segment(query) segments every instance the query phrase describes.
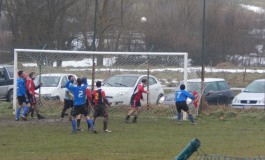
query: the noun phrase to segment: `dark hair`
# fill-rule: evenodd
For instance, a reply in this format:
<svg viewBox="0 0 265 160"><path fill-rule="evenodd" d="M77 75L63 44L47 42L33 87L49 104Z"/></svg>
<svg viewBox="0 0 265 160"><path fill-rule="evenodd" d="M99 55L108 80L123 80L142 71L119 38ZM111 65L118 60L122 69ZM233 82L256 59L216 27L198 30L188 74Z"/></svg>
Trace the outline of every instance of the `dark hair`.
<svg viewBox="0 0 265 160"><path fill-rule="evenodd" d="M80 86L81 86L83 82L81 78L77 78L77 85Z"/></svg>
<svg viewBox="0 0 265 160"><path fill-rule="evenodd" d="M21 70L19 72L18 70L18 75L20 78L23 73L23 71Z"/></svg>
<svg viewBox="0 0 265 160"><path fill-rule="evenodd" d="M97 81L96 84L97 87L101 87L101 81Z"/></svg>
<svg viewBox="0 0 265 160"><path fill-rule="evenodd" d="M147 79L142 79L142 83L148 82L147 81Z"/></svg>
<svg viewBox="0 0 265 160"><path fill-rule="evenodd" d="M181 84L180 87L181 90L185 90L185 85L183 84Z"/></svg>
<svg viewBox="0 0 265 160"><path fill-rule="evenodd" d="M68 78L68 80L72 79L70 78L73 77L73 75L69 75Z"/></svg>
<svg viewBox="0 0 265 160"><path fill-rule="evenodd" d="M32 77L35 73L36 72L31 72L30 74L29 72L29 77L32 78Z"/></svg>

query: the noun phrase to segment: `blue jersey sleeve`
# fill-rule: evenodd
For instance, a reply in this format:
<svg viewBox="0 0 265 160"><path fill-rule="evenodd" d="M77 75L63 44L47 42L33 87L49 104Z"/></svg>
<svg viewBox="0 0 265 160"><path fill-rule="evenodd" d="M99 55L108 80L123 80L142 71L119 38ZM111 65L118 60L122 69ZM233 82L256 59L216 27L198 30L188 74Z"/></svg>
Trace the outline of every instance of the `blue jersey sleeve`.
<svg viewBox="0 0 265 160"><path fill-rule="evenodd" d="M186 96L193 100L196 98L196 97L190 94L190 93L186 91L184 92Z"/></svg>

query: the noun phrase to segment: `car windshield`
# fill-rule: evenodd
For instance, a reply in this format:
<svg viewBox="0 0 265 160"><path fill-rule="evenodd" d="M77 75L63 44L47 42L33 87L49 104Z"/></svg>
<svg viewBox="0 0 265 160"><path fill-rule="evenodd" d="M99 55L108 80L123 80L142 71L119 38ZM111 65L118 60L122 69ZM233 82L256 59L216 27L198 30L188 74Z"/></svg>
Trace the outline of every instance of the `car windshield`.
<svg viewBox="0 0 265 160"><path fill-rule="evenodd" d="M245 88L244 92L253 93L265 93L265 82L263 81L255 81L251 83Z"/></svg>
<svg viewBox="0 0 265 160"><path fill-rule="evenodd" d="M104 82L103 86L116 87L134 87L138 78L139 77L125 76L116 76L112 77L108 79Z"/></svg>
<svg viewBox="0 0 265 160"><path fill-rule="evenodd" d="M40 82L42 82L42 87L57 87L59 84L60 80L60 76L41 76L41 78ZM35 84L38 84L39 80L40 77L38 75L35 80Z"/></svg>

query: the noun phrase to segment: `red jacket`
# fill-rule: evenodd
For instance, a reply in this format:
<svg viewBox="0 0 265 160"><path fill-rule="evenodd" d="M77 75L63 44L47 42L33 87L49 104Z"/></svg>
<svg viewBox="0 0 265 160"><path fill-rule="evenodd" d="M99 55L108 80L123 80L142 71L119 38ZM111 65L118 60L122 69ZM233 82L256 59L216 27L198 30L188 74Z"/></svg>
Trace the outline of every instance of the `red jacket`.
<svg viewBox="0 0 265 160"><path fill-rule="evenodd" d="M26 87L27 93L32 94L30 95L35 96L35 90L39 88L40 86L35 87L35 85L32 79L28 78L26 80Z"/></svg>
<svg viewBox="0 0 265 160"><path fill-rule="evenodd" d="M139 102L141 100L142 94L142 93L146 93L148 92L144 90L144 86L142 82L141 84L138 85L136 90L135 90L133 94L134 98L135 101Z"/></svg>

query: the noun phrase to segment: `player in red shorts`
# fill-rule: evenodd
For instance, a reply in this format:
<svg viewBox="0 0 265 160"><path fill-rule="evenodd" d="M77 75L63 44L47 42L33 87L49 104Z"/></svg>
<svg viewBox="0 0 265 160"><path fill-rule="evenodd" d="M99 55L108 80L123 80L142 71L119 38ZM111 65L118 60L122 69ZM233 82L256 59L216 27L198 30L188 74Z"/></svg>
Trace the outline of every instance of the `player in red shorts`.
<svg viewBox="0 0 265 160"><path fill-rule="evenodd" d="M31 106L29 112L30 114L31 112L31 117L33 117L34 111L34 109L37 114L37 118L40 119L45 119L45 117L41 116L39 112L40 112L38 106L37 108L37 103L35 95L36 94L35 91L36 90L41 87L42 83L41 83L37 86L35 86L34 82L35 76L36 78L36 74L35 72L31 72L29 75L29 77L27 77L26 82L27 95L29 100L31 104Z"/></svg>
<svg viewBox="0 0 265 160"><path fill-rule="evenodd" d="M110 133L113 131L108 130L107 126L108 124L108 114L109 108L111 104L110 104L105 96L105 92L101 89L101 82L99 81L96 82L97 89L93 91L92 98L93 96L94 109L93 120L95 124L95 122L97 117L104 117L103 124L103 130L108 133ZM106 105L107 103L107 107Z"/></svg>
<svg viewBox="0 0 265 160"><path fill-rule="evenodd" d="M125 122L128 123L131 116L134 114L134 117L132 122L135 123L137 122L137 117L140 113L141 109L141 102L139 101L143 100L143 98L142 94L144 93L148 94L149 92L145 90L144 89L145 84L146 86L147 81L146 79L142 79L142 83L138 85L135 89L133 94L131 98L131 109L128 113L125 119Z"/></svg>

